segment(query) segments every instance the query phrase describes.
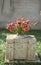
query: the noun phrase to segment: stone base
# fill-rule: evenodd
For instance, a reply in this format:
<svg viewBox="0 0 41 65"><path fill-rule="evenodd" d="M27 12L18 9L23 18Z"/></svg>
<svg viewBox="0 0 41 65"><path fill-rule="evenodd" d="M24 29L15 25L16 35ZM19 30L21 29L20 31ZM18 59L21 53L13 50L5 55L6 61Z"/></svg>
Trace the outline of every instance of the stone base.
<svg viewBox="0 0 41 65"><path fill-rule="evenodd" d="M35 51L36 45L36 38L32 35L9 35L8 37L7 35L6 42L6 59L9 59L7 60L9 63L9 60L20 59L21 60L22 59L30 61L35 61L36 59L35 53L37 52Z"/></svg>
<svg viewBox="0 0 41 65"><path fill-rule="evenodd" d="M5 63L19 63L17 62L24 63L26 62L29 63L27 62L32 63L40 63L41 62L39 58L37 53L36 52L37 56L36 54L36 59L31 61L32 60L25 60L21 59L20 61L20 59L16 59L12 61L11 61L7 59L6 58L5 56Z"/></svg>

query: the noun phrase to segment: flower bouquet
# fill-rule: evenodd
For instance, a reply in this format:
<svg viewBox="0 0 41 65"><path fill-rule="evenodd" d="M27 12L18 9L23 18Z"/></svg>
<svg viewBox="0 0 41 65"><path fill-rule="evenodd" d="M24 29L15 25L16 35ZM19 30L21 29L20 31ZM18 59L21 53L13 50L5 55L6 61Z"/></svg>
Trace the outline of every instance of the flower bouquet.
<svg viewBox="0 0 41 65"><path fill-rule="evenodd" d="M10 32L14 32L13 31L19 34L24 34L24 33L29 31L32 27L33 26L37 25L38 22L32 23L31 24L30 20L26 20L25 18L18 18L17 20L8 24L7 25L7 30L8 28Z"/></svg>

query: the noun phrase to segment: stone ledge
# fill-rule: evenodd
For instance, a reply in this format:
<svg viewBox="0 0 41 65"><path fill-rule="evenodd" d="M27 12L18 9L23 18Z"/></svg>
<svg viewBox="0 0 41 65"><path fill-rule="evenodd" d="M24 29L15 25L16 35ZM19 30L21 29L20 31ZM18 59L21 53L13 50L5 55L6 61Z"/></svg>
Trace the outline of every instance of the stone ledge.
<svg viewBox="0 0 41 65"><path fill-rule="evenodd" d="M15 39L20 38L25 38L23 37L28 38L30 39L33 38L36 40L36 39L34 35L19 35L19 37L16 33L15 35L7 35L6 40L6 41Z"/></svg>

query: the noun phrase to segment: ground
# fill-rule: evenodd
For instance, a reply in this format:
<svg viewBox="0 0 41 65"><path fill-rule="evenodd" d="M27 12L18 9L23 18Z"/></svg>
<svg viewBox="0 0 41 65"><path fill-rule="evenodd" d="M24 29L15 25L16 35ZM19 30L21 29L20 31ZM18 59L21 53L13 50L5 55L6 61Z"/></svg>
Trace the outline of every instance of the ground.
<svg viewBox="0 0 41 65"><path fill-rule="evenodd" d="M14 33L10 33L8 30L0 29L0 65L4 65L5 60L4 62L5 57L6 45L6 38L7 34L12 34ZM35 36L37 40L36 47L36 51L39 55L40 59L41 59L40 55L41 57L41 30L32 30L30 31L29 31L26 33L27 35L32 34L30 35L35 35Z"/></svg>

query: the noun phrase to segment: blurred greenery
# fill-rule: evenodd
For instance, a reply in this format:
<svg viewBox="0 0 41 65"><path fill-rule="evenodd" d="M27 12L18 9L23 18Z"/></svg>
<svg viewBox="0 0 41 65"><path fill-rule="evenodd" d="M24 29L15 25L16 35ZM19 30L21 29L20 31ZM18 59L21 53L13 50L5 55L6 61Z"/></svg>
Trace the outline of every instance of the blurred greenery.
<svg viewBox="0 0 41 65"><path fill-rule="evenodd" d="M4 29L0 29L0 65L4 65L5 61L5 57L6 45L6 38L7 34L10 35L8 34L13 34L15 33L10 33L10 31ZM37 40L36 47L36 52L40 54L41 57L41 30L31 30L25 33L28 35L34 35L35 36ZM19 65L20 65L20 64L19 63Z"/></svg>

